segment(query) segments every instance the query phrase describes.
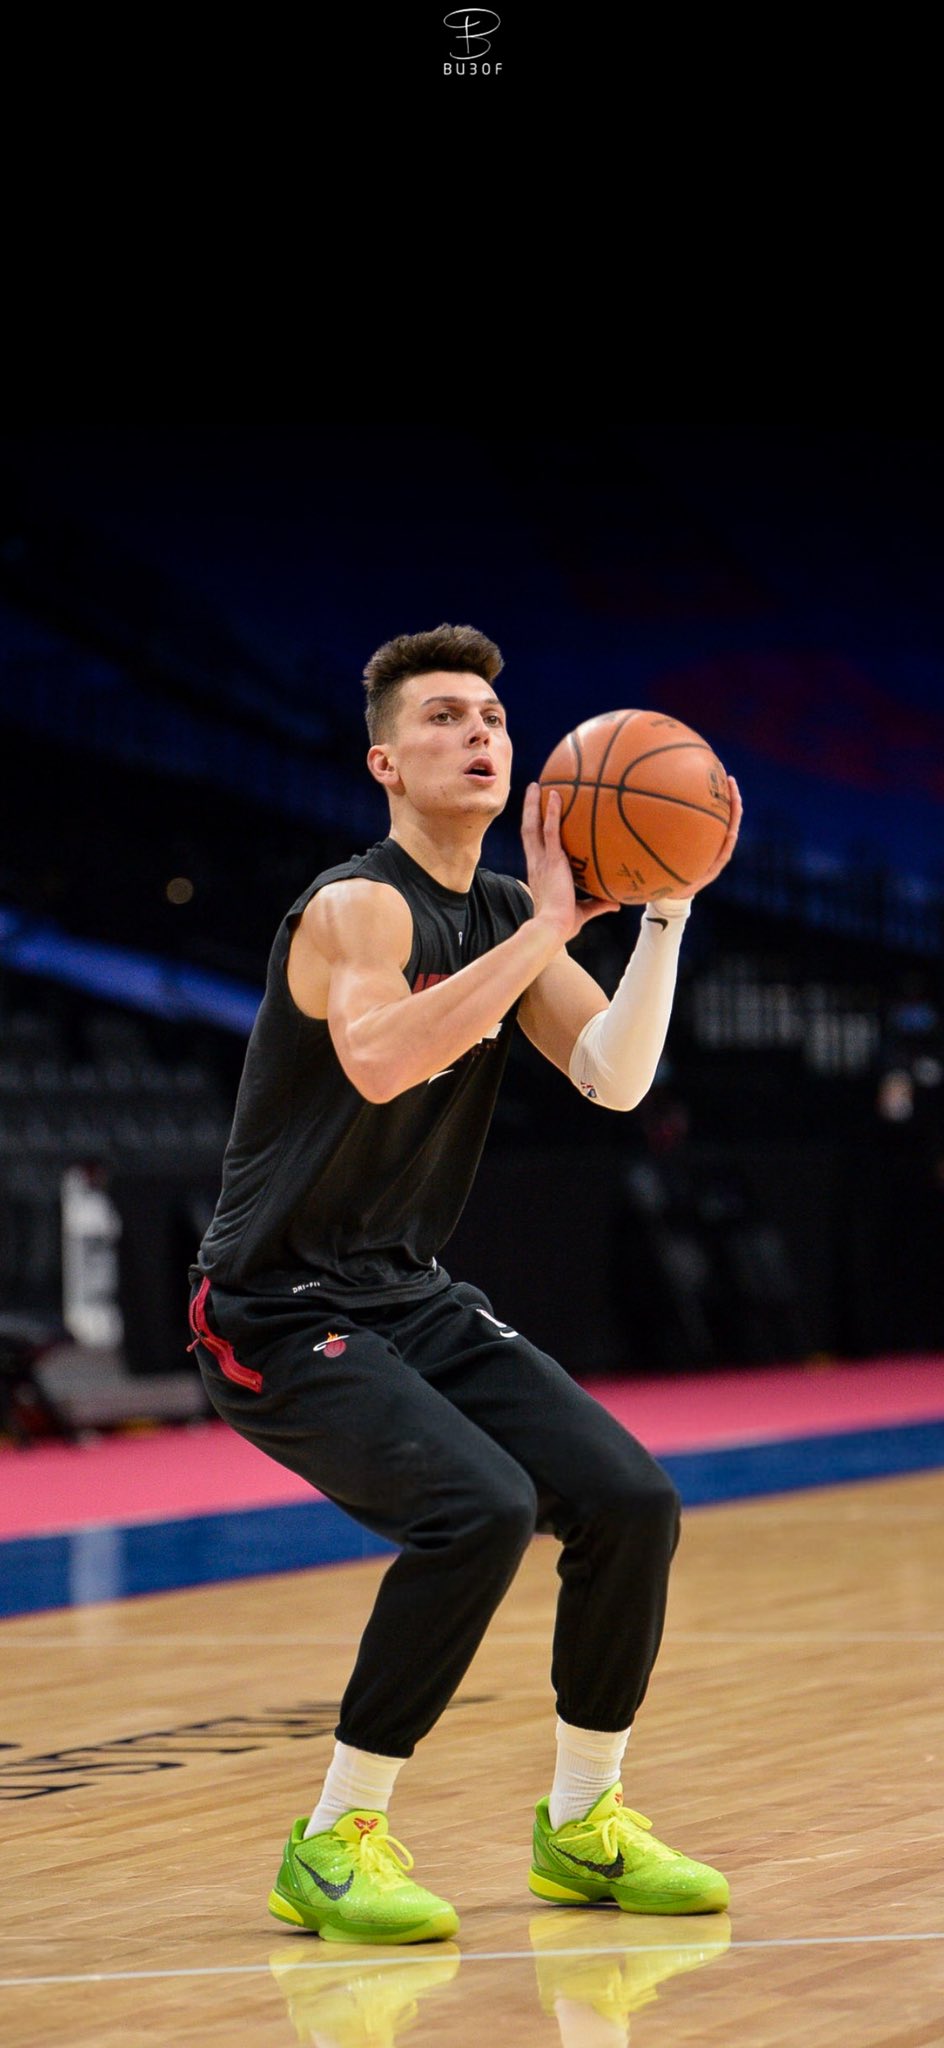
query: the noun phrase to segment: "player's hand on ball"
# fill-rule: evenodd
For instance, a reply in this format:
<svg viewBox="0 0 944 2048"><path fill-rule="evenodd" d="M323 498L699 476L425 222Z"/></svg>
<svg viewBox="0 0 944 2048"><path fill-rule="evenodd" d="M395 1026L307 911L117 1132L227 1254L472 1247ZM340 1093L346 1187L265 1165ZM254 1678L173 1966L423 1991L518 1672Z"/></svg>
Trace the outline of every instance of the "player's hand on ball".
<svg viewBox="0 0 944 2048"><path fill-rule="evenodd" d="M595 898L577 899L571 867L560 840L561 799L557 791L551 791L543 821L541 813L541 792L538 783L531 783L526 793L522 823L522 838L528 867L528 884L534 901L535 915L559 924L562 945L574 938L589 920L620 907Z"/></svg>
<svg viewBox="0 0 944 2048"><path fill-rule="evenodd" d="M648 900L657 900L661 895L678 900L686 900L693 897L718 877L733 856L743 813L743 806L736 780L729 774L727 782L731 803L730 820L726 834L718 855L707 871L698 881L686 886L675 884L653 891Z"/></svg>

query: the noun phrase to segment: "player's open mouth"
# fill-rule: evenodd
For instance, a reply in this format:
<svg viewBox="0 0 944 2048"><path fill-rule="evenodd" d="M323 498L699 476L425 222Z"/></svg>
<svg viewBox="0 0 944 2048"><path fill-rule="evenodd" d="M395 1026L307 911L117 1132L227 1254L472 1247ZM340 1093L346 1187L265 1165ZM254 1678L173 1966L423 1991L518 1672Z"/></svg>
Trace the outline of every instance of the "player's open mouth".
<svg viewBox="0 0 944 2048"><path fill-rule="evenodd" d="M464 772L470 776L478 776L484 779L494 779L496 770L491 762L485 756L471 762Z"/></svg>

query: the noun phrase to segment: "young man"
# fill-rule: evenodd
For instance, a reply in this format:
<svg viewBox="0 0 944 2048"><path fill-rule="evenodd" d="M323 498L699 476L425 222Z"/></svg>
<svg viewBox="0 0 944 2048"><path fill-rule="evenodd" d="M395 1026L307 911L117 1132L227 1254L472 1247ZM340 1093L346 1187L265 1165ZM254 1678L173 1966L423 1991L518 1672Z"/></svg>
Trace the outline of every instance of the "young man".
<svg viewBox="0 0 944 2048"><path fill-rule="evenodd" d="M554 795L542 826L537 785L528 790L522 827L530 888L477 867L484 832L509 798L511 742L494 684L503 662L496 646L470 627L444 627L390 641L366 665L368 768L390 799L390 835L367 852L319 875L288 912L273 943L264 998L250 1039L217 1209L192 1272L191 1322L210 1402L235 1429L400 1549L382 1581L341 1706L334 1756L316 1808L293 1825L269 1905L276 1918L344 1941L411 1942L451 1936L459 1922L452 1906L410 1880L411 1857L388 1833L386 1815L398 1769L452 1698L537 1526L553 1529L563 1545L551 1675L557 1695L557 1762L550 1798L537 1806L530 1887L540 1898L585 1903L611 1898L629 1912L700 1912L724 1908L729 1890L721 1874L665 1848L622 1803L621 1759L659 1647L679 1510L673 1485L644 1449L556 1364L501 1321L479 1289L450 1279L437 1260L464 1206L490 1120L515 1017L536 1047L597 1104L627 1110L649 1089L666 1037L687 900L660 898L611 1003L565 947L602 904L576 902ZM732 854L741 806L732 784L734 817L715 874Z"/></svg>

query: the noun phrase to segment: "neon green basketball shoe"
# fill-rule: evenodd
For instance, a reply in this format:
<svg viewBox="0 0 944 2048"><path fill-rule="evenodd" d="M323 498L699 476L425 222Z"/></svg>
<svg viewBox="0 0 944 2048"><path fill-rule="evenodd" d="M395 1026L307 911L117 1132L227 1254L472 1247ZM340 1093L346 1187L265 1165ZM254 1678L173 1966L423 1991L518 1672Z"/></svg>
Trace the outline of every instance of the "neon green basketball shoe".
<svg viewBox="0 0 944 2048"><path fill-rule="evenodd" d="M280 1921L313 1930L327 1940L372 1943L410 1943L448 1938L458 1931L458 1919L452 1905L412 1882L407 1873L413 1868L413 1857L389 1832L385 1813L352 1809L328 1831L305 1838L306 1816L294 1823L268 1904L269 1912Z"/></svg>
<svg viewBox="0 0 944 2048"><path fill-rule="evenodd" d="M539 1898L560 1903L591 1904L612 1900L624 1911L648 1914L679 1914L723 1911L729 1904L729 1886L721 1873L707 1865L690 1860L651 1836L651 1821L624 1806L621 1785L612 1787L581 1820L568 1822L556 1831L551 1829L546 1799L536 1809L530 1889Z"/></svg>

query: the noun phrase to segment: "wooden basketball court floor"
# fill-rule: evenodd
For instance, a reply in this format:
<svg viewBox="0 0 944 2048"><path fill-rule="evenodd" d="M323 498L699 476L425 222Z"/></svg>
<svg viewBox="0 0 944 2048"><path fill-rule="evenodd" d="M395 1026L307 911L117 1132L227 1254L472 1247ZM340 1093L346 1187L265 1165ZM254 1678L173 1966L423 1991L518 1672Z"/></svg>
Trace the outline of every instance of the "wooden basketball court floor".
<svg viewBox="0 0 944 2048"><path fill-rule="evenodd" d="M390 1823L413 1850L419 1878L455 1899L462 1923L456 1942L399 1950L345 1949L281 1929L264 1906L289 1822L312 1803L331 1748L335 1710L385 1557L16 1617L0 1623L4 1910L0 1927L0 2041L15 2048L143 2048L181 2042L224 2048L380 2048L380 2044L474 2048L499 2038L516 2048L767 2047L915 2048L944 2041L944 1615L944 1473L934 1470L689 1510L674 1572L664 1650L626 1755L625 1794L670 1842L723 1867L732 1882L730 1914L664 1920L540 1905L527 1891L531 1807L550 1782L554 1714L547 1674L556 1580L554 1540L537 1538L453 1705L400 1777Z"/></svg>

